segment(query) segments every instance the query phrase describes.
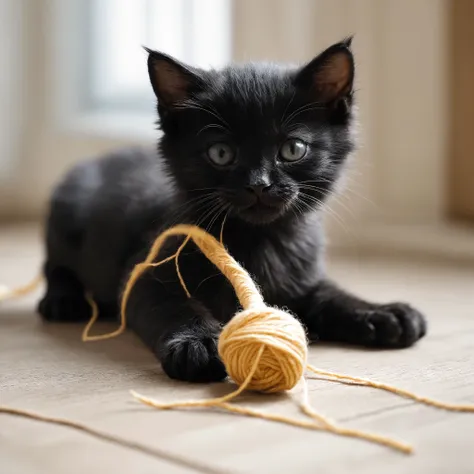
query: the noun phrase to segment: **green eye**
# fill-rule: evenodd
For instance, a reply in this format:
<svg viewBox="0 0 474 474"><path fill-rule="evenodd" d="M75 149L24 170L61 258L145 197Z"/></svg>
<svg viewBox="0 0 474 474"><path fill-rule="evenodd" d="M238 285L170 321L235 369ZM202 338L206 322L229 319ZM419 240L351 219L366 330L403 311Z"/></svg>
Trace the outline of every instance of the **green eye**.
<svg viewBox="0 0 474 474"><path fill-rule="evenodd" d="M308 146L304 141L297 139L288 139L282 146L279 153L282 159L289 162L293 162L297 161L301 159L306 155Z"/></svg>
<svg viewBox="0 0 474 474"><path fill-rule="evenodd" d="M218 166L226 166L232 163L234 160L235 155L233 149L228 145L224 143L217 143L209 147L207 154L209 158L212 163Z"/></svg>

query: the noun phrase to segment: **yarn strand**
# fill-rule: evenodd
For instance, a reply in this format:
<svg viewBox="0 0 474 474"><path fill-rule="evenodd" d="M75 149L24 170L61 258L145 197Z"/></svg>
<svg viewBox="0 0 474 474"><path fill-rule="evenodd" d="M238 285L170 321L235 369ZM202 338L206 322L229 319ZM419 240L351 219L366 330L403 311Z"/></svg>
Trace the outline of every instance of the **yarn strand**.
<svg viewBox="0 0 474 474"><path fill-rule="evenodd" d="M284 311L266 306L257 286L249 275L226 250L222 240L226 215L223 220L220 232L220 242L201 228L190 225L178 225L163 232L154 242L145 260L134 267L126 284L120 307L120 326L111 333L90 336L90 332L99 316L99 309L91 293L87 292L85 297L91 307L91 317L82 334L82 341L94 341L114 338L126 330L126 312L128 300L134 285L148 268L157 267L173 260L180 283L187 297L191 297L179 267L179 258L184 248L191 239L202 252L221 272L230 282L243 309L234 316L222 330L218 343L218 351L229 375L239 387L225 396L208 399L163 403L131 391L134 398L145 405L161 410L211 407L234 413L314 430L325 431L342 436L356 438L388 447L407 454L412 453L412 447L404 443L379 435L341 427L331 420L315 411L309 400L309 393L304 373L305 369L323 377L328 381L362 385L389 392L434 407L451 411L474 412L474 406L440 402L396 387L362 378L325 371L317 368L307 363L307 343L305 331L297 319ZM251 409L230 403L246 390L255 390L265 392L277 392L291 389L301 382L304 390L298 407L310 420L298 419ZM121 440L72 421L38 415L34 413L0 406L0 413L7 413L74 428L106 440L134 448L134 443ZM166 240L172 236L186 236L174 254L155 262ZM39 277L26 286L0 293L0 300L22 296L36 288L43 278Z"/></svg>
<svg viewBox="0 0 474 474"><path fill-rule="evenodd" d="M317 422L287 417L283 415L269 413L235 405L228 402L234 399L248 388L252 378L255 374L264 350L263 344L246 379L235 391L221 397L199 400L189 400L176 402L164 403L142 395L131 389L131 394L135 399L143 404L159 410L165 410L185 408L215 408L237 414L281 423L297 427L320 431L326 431L337 435L359 439L382 445L383 446L394 449L406 454L411 454L413 450L411 446L393 439L379 435L352 429L342 428L337 426L325 417L317 413L310 405L308 397L308 391L306 382L303 377L303 398L300 404L302 411Z"/></svg>
<svg viewBox="0 0 474 474"><path fill-rule="evenodd" d="M130 276L125 288L122 299L121 311L122 317L126 311L126 306L131 291L135 283L143 274L148 267L160 265L165 262L152 263L156 258L167 239L172 236L183 235L187 236L186 243L191 238L204 254L235 286L235 292L243 308L258 307L265 307L263 299L256 285L247 273L235 260L232 256L228 254L224 246L211 235L202 229L196 226L181 224L167 230L162 233L155 241L145 261L141 264L136 265ZM168 261L176 257L176 255L169 257ZM177 253L181 253L179 249Z"/></svg>
<svg viewBox="0 0 474 474"><path fill-rule="evenodd" d="M219 397L202 400L189 400L180 402L162 403L155 400L153 402L153 406L163 410L179 408L213 407L222 405L234 399L247 389L253 376L254 376L264 350L263 344L259 351L252 367L246 379L237 389L226 395ZM136 399L146 404L150 404L151 399L143 396L132 390L131 393Z"/></svg>
<svg viewBox="0 0 474 474"><path fill-rule="evenodd" d="M167 409L181 408L210 407L221 409L228 412L275 422L297 427L318 431L325 431L341 436L360 439L387 447L401 452L405 454L411 454L413 450L412 446L396 440L375 434L364 432L358 430L343 428L333 425L323 425L310 421L287 417L283 415L268 413L248 408L225 402L213 403L208 403L212 400L206 400L191 402L180 402L164 404L151 398L140 395L132 390L132 395L143 404L160 410ZM314 417L319 416L313 411Z"/></svg>
<svg viewBox="0 0 474 474"><path fill-rule="evenodd" d="M86 434L101 440L133 450L153 457L162 460L168 461L207 474L222 474L210 466L200 464L196 464L195 460L189 461L176 455L172 454L158 448L148 446L104 432L81 423L66 419L48 416L25 410L0 405L0 414L11 415L53 425L66 427Z"/></svg>
<svg viewBox="0 0 474 474"><path fill-rule="evenodd" d="M89 342L110 339L120 335L126 330L126 316L124 307L121 311L120 326L113 332L100 335L90 336L90 331L97 320L99 316L99 312L98 307L91 293L87 292L85 297L91 308L91 317L82 334L82 342ZM157 267L173 260L175 260L175 265L180 283L187 296L191 297L180 271L178 260L179 256L191 238L189 235L179 247L177 251L172 255L158 262L153 262L162 247L157 248L155 251L152 250L145 261L136 265L132 273L137 275L136 280L150 267Z"/></svg>
<svg viewBox="0 0 474 474"><path fill-rule="evenodd" d="M387 384L374 381L368 379L335 373L322 370L308 364L307 369L316 374L334 379L333 381L345 381L389 392L404 398L411 399L419 403L448 411L465 412L474 412L474 405L464 404L456 404L444 402L421 396L407 390L398 388Z"/></svg>
<svg viewBox="0 0 474 474"><path fill-rule="evenodd" d="M0 301L4 301L12 299L16 299L31 293L39 287L43 280L43 276L40 274L32 280L32 281L25 285L14 288L10 288L6 286L0 285Z"/></svg>
<svg viewBox="0 0 474 474"><path fill-rule="evenodd" d="M174 258L179 279L188 297L190 296L179 271L178 256L190 237L201 251L231 282L244 311L235 315L224 328L219 339L219 352L224 362L230 357L234 357L234 349L240 341L252 340L265 342L256 351L251 366L247 371L242 367L237 367L233 370L226 364L227 370L239 385L238 389L225 396L211 399L163 403L144 396L132 391L132 396L143 404L162 410L182 408L198 408L213 407L231 412L307 428L326 431L345 436L358 438L378 443L409 454L413 448L405 444L381 436L343 428L337 426L315 411L309 404L307 387L304 383L304 394L301 406L302 411L315 421L306 421L244 408L228 403L247 389L259 389L265 391L278 391L291 388L300 380L304 380L302 372L306 364L306 338L301 326L291 315L266 306L258 289L248 274L227 252L223 244L223 224L219 242L212 236L198 227L186 225L179 225L166 231L157 238L144 262L135 267L125 287L121 307L121 328L125 327L125 318L127 302L134 285L147 268L156 267ZM281 386L266 377L260 382L255 378L265 352L267 343L272 343L272 357L286 354L298 362L301 372L296 370L296 365L292 363L287 369L288 385ZM167 238L176 235L186 235L187 239L174 255L157 263L152 263L157 257ZM259 324L257 338L252 323ZM271 326L271 321L282 324L281 328L277 325ZM293 346L299 340L303 341L301 345ZM239 336L232 336L238 331ZM301 359L300 350L304 353Z"/></svg>
<svg viewBox="0 0 474 474"><path fill-rule="evenodd" d="M99 316L99 310L97 304L93 298L92 294L90 292L86 292L84 296L91 309L91 315L90 319L87 324L84 328L82 335L82 341L93 341L107 339L116 337L122 333L122 325L116 330L110 333L103 335L89 336L89 333L92 327L96 322Z"/></svg>
<svg viewBox="0 0 474 474"><path fill-rule="evenodd" d="M267 343L271 340L273 357L279 357L280 351L289 356L302 367L325 377L332 381L357 383L384 390L441 408L454 409L458 411L472 411L471 407L444 404L383 384L364 379L341 375L320 370L306 363L306 351L302 360L299 354L301 346L293 347L295 334L291 335L289 330L295 328L289 321L295 321L293 317L266 306L256 285L247 273L227 252L223 244L223 230L224 220L220 234L220 242L203 230L195 226L179 225L167 230L156 239L145 261L134 268L126 285L121 306L121 327L112 334L116 335L125 328L127 300L134 285L148 267L156 267L174 259L179 280L187 296L191 297L180 271L178 260L180 253L191 238L204 254L231 282L244 311L234 316L224 328L219 339L219 353L224 362L230 357L240 357L242 351L237 348L241 341L253 340ZM282 422L292 425L328 431L339 435L359 438L385 445L406 453L411 452L411 447L403 443L380 436L340 427L314 410L309 401L307 385L301 372L296 376L288 369L285 376L291 379L283 389L292 388L299 380L303 380L303 396L299 406L303 413L315 421L309 422L261 412L228 404L246 389L254 389L266 391L282 391L282 387L270 385L266 377L261 384L256 377L258 369L265 351L265 345L261 345L254 357L250 370L246 371L243 367L226 368L239 385L238 389L223 397L204 400L192 400L170 403L159 402L132 391L132 395L140 402L158 409L195 408L213 407L236 413ZM154 263L166 239L176 235L186 235L186 238L175 254L158 262ZM281 328L273 324L254 326L262 318L270 320L273 316L280 322L288 318ZM238 330L239 336L233 335Z"/></svg>

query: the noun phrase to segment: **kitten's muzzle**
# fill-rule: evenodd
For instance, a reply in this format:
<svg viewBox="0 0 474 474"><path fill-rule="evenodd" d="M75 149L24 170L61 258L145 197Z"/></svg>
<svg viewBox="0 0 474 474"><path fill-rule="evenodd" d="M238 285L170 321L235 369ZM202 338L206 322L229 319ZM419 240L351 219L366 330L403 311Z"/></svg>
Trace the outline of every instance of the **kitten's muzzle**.
<svg viewBox="0 0 474 474"><path fill-rule="evenodd" d="M259 207L267 207L272 208L281 206L282 204L281 198L276 195L273 185L259 183L245 186L241 194L245 209L246 208Z"/></svg>
<svg viewBox="0 0 474 474"><path fill-rule="evenodd" d="M247 187L239 193L240 200L240 205L236 205L236 209L241 218L253 224L267 224L273 221L282 215L288 207L288 200L278 194L276 189L271 186L265 186L250 190Z"/></svg>

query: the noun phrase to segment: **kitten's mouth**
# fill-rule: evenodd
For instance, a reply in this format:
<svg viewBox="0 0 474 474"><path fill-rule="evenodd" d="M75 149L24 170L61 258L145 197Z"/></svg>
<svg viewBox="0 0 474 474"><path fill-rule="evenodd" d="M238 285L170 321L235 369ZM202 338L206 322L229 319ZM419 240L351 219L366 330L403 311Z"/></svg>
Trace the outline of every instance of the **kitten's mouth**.
<svg viewBox="0 0 474 474"><path fill-rule="evenodd" d="M263 203L259 201L245 208L239 210L238 213L241 218L249 223L262 225L270 223L275 220L283 214L285 210L283 206L271 206Z"/></svg>

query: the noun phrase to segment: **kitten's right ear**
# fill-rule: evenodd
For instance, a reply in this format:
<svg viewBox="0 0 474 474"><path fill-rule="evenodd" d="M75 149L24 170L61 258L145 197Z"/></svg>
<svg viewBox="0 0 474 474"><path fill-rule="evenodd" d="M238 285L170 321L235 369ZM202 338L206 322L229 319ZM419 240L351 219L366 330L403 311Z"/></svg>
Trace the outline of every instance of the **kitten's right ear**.
<svg viewBox="0 0 474 474"><path fill-rule="evenodd" d="M151 84L160 106L166 108L170 108L187 99L195 92L203 87L203 80L197 69L185 65L167 55L145 48L148 53L148 71Z"/></svg>

